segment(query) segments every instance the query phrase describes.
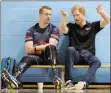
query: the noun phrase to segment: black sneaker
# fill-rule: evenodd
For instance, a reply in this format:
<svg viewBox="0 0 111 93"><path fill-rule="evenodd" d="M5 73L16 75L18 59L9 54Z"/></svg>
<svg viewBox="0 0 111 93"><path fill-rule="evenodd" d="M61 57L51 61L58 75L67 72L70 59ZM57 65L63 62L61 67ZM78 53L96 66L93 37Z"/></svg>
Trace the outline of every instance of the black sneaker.
<svg viewBox="0 0 111 93"><path fill-rule="evenodd" d="M13 76L6 70L4 68L4 72L3 70L1 77L4 81L4 82L8 84L8 88L17 89L15 88L19 89L17 88L22 88L22 84Z"/></svg>
<svg viewBox="0 0 111 93"><path fill-rule="evenodd" d="M69 81L66 81L65 86L65 88L70 89L75 89L75 85L73 84L71 80L67 80Z"/></svg>

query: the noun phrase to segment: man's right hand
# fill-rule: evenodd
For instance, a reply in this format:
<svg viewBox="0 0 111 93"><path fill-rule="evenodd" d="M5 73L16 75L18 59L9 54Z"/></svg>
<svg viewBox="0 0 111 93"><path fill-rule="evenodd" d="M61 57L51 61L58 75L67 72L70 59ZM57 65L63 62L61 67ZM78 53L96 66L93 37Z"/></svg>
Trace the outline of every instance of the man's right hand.
<svg viewBox="0 0 111 93"><path fill-rule="evenodd" d="M39 50L35 51L35 54L41 54L44 49L45 51L45 49L49 44L50 43L43 45L41 45L41 46L43 50Z"/></svg>
<svg viewBox="0 0 111 93"><path fill-rule="evenodd" d="M41 51L35 51L34 54L41 54L43 52Z"/></svg>
<svg viewBox="0 0 111 93"><path fill-rule="evenodd" d="M60 25L60 32L64 34L67 34L68 33L67 22L68 13L62 10L61 11L62 17Z"/></svg>
<svg viewBox="0 0 111 93"><path fill-rule="evenodd" d="M63 10L61 10L62 17L67 18L68 17L68 13Z"/></svg>

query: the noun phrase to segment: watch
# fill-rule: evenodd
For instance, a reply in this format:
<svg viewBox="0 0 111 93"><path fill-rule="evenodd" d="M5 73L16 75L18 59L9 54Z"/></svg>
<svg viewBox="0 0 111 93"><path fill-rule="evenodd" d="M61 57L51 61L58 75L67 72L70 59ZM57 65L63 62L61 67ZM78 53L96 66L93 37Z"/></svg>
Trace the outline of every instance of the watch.
<svg viewBox="0 0 111 93"><path fill-rule="evenodd" d="M34 51L36 51L36 45L34 45Z"/></svg>

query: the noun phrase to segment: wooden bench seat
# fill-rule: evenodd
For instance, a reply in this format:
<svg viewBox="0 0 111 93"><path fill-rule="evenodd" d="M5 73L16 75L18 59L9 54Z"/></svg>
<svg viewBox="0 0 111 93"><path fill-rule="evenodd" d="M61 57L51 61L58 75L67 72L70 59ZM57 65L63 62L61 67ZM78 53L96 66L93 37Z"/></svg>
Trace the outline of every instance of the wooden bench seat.
<svg viewBox="0 0 111 93"><path fill-rule="evenodd" d="M62 84L62 88L64 85L64 65L56 65L56 68L60 68L61 70L61 74ZM30 66L30 68L52 68L52 66L50 65L34 65ZM90 66L88 65L77 65L73 66L73 68L88 68ZM111 66L109 65L103 65L99 68L111 68ZM109 88L109 85L104 86L104 85L101 87L101 86L100 84L99 89L100 87L103 88L104 87L105 88ZM95 88L97 87L98 89L97 85L94 87L93 85L91 86L90 84L90 88ZM50 85L49 84L49 86L50 86ZM45 87L45 86L44 85L44 87Z"/></svg>

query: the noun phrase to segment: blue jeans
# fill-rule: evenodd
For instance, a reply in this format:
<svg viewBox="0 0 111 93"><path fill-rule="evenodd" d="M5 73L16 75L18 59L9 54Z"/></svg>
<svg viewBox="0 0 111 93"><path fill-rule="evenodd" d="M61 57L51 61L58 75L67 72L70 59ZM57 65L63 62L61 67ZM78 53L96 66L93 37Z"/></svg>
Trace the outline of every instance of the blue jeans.
<svg viewBox="0 0 111 93"><path fill-rule="evenodd" d="M78 51L73 47L69 47L66 52L65 68L65 81L70 80L72 80L72 75L73 65L89 65L88 71L87 72L85 76L84 75L84 79L83 82L84 80L87 84L91 83L92 78L93 78L95 73L97 70L101 65L101 63L99 59L94 55L90 52L86 50L82 49L84 50L80 50Z"/></svg>

